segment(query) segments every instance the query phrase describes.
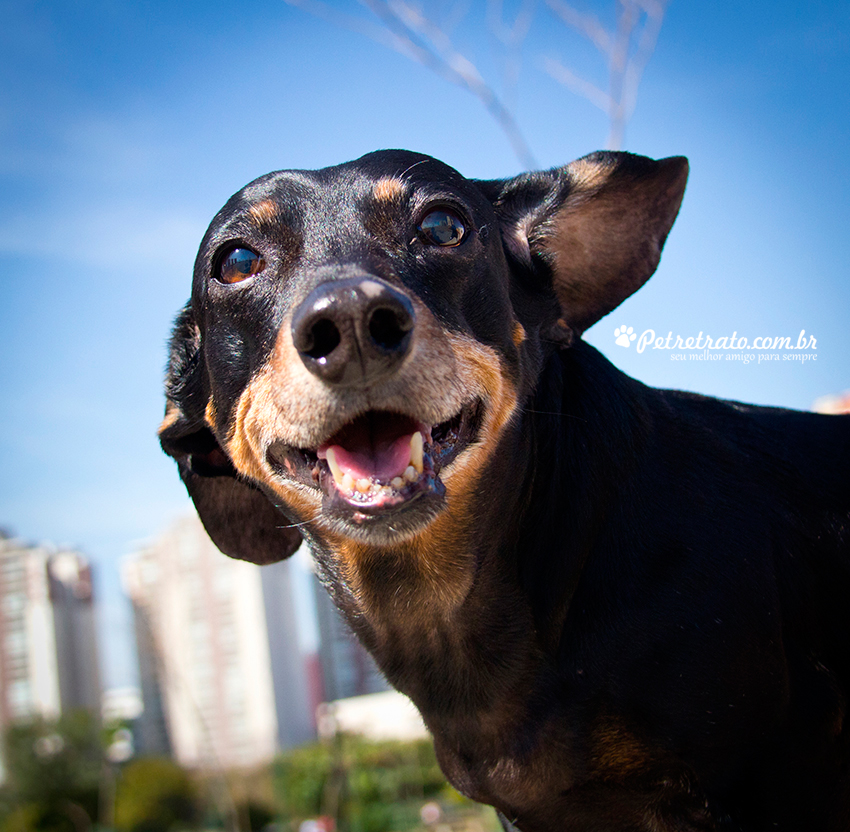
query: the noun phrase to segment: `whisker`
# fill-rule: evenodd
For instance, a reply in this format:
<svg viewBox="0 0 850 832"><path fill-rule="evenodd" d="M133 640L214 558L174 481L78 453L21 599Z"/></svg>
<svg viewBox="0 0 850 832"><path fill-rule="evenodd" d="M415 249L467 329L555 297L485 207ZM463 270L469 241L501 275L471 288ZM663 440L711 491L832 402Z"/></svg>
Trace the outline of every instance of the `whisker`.
<svg viewBox="0 0 850 832"><path fill-rule="evenodd" d="M286 529L291 529L301 527L317 521L322 515L320 511L312 517L304 521L298 523L294 523L286 525L276 526L276 528L281 530Z"/></svg>
<svg viewBox="0 0 850 832"><path fill-rule="evenodd" d="M406 170L402 172L401 176L398 178L404 178L409 171L413 168L417 166L431 161L430 159L423 159L416 162L409 166Z"/></svg>

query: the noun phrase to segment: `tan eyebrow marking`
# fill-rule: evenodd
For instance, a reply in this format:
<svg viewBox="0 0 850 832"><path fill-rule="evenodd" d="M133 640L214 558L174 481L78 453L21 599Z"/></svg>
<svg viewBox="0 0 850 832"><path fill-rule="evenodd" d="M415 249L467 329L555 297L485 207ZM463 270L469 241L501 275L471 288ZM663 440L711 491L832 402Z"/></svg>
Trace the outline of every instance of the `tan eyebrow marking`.
<svg viewBox="0 0 850 832"><path fill-rule="evenodd" d="M248 212L256 225L260 226L272 224L276 220L278 213L276 204L272 200L268 199L249 207Z"/></svg>
<svg viewBox="0 0 850 832"><path fill-rule="evenodd" d="M405 185L400 179L393 177L383 177L376 182L373 188L373 196L380 201L392 201L401 197L405 189Z"/></svg>

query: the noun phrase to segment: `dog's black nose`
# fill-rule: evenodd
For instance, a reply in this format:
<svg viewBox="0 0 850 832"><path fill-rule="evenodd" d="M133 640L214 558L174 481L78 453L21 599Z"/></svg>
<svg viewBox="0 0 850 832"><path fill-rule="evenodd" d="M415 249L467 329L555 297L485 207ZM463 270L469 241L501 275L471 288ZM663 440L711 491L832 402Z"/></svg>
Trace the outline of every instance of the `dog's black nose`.
<svg viewBox="0 0 850 832"><path fill-rule="evenodd" d="M395 371L410 349L415 318L413 305L406 295L377 278L367 276L326 282L316 287L295 311L291 326L294 345L307 369L328 383L339 386L356 386L374 383Z"/></svg>

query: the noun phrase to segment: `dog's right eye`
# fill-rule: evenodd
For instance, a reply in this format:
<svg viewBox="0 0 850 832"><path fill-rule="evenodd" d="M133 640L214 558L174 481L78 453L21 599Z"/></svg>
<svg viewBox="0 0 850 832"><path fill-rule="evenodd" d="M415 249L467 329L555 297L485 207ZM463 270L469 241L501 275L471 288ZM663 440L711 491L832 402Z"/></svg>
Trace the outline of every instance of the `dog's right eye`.
<svg viewBox="0 0 850 832"><path fill-rule="evenodd" d="M227 254L221 262L217 278L221 283L231 284L243 281L261 272L265 266L265 261L260 255L247 248L236 248Z"/></svg>
<svg viewBox="0 0 850 832"><path fill-rule="evenodd" d="M442 209L437 209L428 213L418 226L419 233L429 244L445 247L453 247L459 245L464 238L466 230L462 220L452 212Z"/></svg>

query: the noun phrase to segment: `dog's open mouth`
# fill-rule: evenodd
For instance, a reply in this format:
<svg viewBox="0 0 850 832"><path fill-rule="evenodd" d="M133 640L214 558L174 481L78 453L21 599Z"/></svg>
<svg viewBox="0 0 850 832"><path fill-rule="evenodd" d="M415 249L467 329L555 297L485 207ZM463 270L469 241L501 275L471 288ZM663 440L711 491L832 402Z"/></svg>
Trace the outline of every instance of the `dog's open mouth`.
<svg viewBox="0 0 850 832"><path fill-rule="evenodd" d="M408 415L379 410L368 411L344 426L315 449L294 448L282 442L272 444L268 452L269 463L280 474L320 489L323 495L323 512L359 522L399 510L427 495L441 498L445 490L439 474L476 438L480 423L481 403L476 402L464 408L451 419L436 425L429 425Z"/></svg>

